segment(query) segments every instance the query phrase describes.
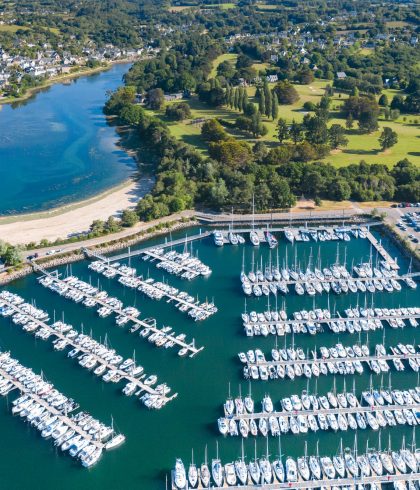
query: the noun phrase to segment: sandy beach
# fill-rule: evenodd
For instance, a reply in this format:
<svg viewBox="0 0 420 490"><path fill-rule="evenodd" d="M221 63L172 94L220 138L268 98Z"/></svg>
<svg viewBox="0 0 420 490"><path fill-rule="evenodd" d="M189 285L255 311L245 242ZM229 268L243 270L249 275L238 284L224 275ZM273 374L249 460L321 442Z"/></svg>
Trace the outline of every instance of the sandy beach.
<svg viewBox="0 0 420 490"><path fill-rule="evenodd" d="M112 189L90 199L46 212L10 217L0 218L0 238L12 244L26 244L30 242L40 242L43 238L53 242L58 238L65 239L71 234L86 231L95 219L105 220L110 216L118 217L124 209L129 208L133 209L140 198L150 189L152 179L142 179L138 181L132 181L126 182L116 188Z"/></svg>

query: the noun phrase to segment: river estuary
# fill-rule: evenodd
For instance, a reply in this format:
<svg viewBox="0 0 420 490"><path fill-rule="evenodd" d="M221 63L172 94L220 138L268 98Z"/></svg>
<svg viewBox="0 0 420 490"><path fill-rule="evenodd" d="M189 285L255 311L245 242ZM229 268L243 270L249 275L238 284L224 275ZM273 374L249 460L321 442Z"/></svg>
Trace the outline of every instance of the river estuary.
<svg viewBox="0 0 420 490"><path fill-rule="evenodd" d="M129 68L130 64L117 64L107 71L77 78L41 90L28 100L11 105L0 105L0 215L6 215L46 210L93 196L126 180L136 168L135 161L117 146L119 138L114 128L108 125L102 112L107 90L113 90L122 84L122 77Z"/></svg>

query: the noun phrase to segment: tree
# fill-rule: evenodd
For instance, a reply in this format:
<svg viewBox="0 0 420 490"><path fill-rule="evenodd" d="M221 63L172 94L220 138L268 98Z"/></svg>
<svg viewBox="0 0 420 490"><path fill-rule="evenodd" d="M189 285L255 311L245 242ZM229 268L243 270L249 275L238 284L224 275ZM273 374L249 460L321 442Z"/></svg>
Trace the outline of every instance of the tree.
<svg viewBox="0 0 420 490"><path fill-rule="evenodd" d="M21 250L19 246L8 246L7 250L6 251L3 256L4 261L7 265L14 266L19 265L22 261L22 259Z"/></svg>
<svg viewBox="0 0 420 490"><path fill-rule="evenodd" d="M297 73L296 78L297 82L301 84L308 85L314 81L314 76L313 71L306 67L302 69Z"/></svg>
<svg viewBox="0 0 420 490"><path fill-rule="evenodd" d="M280 143L283 143L289 136L289 128L287 123L285 119L281 118L279 118L277 125L277 136Z"/></svg>
<svg viewBox="0 0 420 490"><path fill-rule="evenodd" d="M105 224L103 220L97 219L93 221L90 227L90 231L95 234L98 235L103 234L105 230Z"/></svg>
<svg viewBox="0 0 420 490"><path fill-rule="evenodd" d="M226 203L229 196L229 192L226 185L225 181L221 178L210 188L210 195L212 202L215 206L219 207Z"/></svg>
<svg viewBox="0 0 420 490"><path fill-rule="evenodd" d="M272 105L271 116L274 122L278 117L279 111L278 99L276 93L273 92L272 97Z"/></svg>
<svg viewBox="0 0 420 490"><path fill-rule="evenodd" d="M261 114L258 112L252 116L251 121L251 131L254 137L258 137L266 135L268 131L267 127L262 123L261 118Z"/></svg>
<svg viewBox="0 0 420 490"><path fill-rule="evenodd" d="M310 116L308 113L304 118L303 124L306 130L306 138L309 143L314 144L323 144L327 143L328 139L328 131L326 122L324 119L317 116Z"/></svg>
<svg viewBox="0 0 420 490"><path fill-rule="evenodd" d="M383 107L387 107L389 104L388 98L386 94L382 94L379 98L378 104Z"/></svg>
<svg viewBox="0 0 420 490"><path fill-rule="evenodd" d="M290 136L295 145L303 139L303 130L302 125L293 120L289 131Z"/></svg>
<svg viewBox="0 0 420 490"><path fill-rule="evenodd" d="M237 88L234 89L233 102L233 108L237 110L239 109L239 89Z"/></svg>
<svg viewBox="0 0 420 490"><path fill-rule="evenodd" d="M126 124L133 125L137 125L141 121L144 116L145 112L143 108L138 105L131 104L123 107L120 113L120 117L122 121Z"/></svg>
<svg viewBox="0 0 420 490"><path fill-rule="evenodd" d="M135 225L138 221L139 219L137 214L134 210L125 209L122 214L121 217L121 222L122 226L127 227L131 227Z"/></svg>
<svg viewBox="0 0 420 490"><path fill-rule="evenodd" d="M237 140L233 138L230 138L224 141L215 142L210 144L209 151L210 157L225 165L234 169L239 169L245 167L245 165L252 161L252 151L250 147L246 142Z"/></svg>
<svg viewBox="0 0 420 490"><path fill-rule="evenodd" d="M359 127L360 131L368 133L378 130L379 127L378 122L378 114L374 111L367 109L360 114L359 119Z"/></svg>
<svg viewBox="0 0 420 490"><path fill-rule="evenodd" d="M398 134L390 128L385 126L378 140L383 151L395 145L398 141Z"/></svg>
<svg viewBox="0 0 420 490"><path fill-rule="evenodd" d="M120 231L121 227L119 222L112 216L111 216L106 220L105 225L105 227L106 231L110 233L114 233L118 231Z"/></svg>
<svg viewBox="0 0 420 490"><path fill-rule="evenodd" d="M201 129L201 134L204 140L208 142L214 142L228 139L228 136L221 124L215 119L211 119L206 121L205 121Z"/></svg>
<svg viewBox="0 0 420 490"><path fill-rule="evenodd" d="M342 178L334 178L328 186L328 197L332 200L337 201L348 200L351 196L351 188L347 181Z"/></svg>
<svg viewBox="0 0 420 490"><path fill-rule="evenodd" d="M170 119L180 121L191 118L191 110L189 104L185 102L180 102L182 103L177 103L166 106L166 116Z"/></svg>
<svg viewBox="0 0 420 490"><path fill-rule="evenodd" d="M258 102L259 112L263 114L265 111L265 93L261 91Z"/></svg>
<svg viewBox="0 0 420 490"><path fill-rule="evenodd" d="M345 130L341 125L337 124L333 124L328 130L328 138L332 148L336 149L340 146L347 146L348 142L348 140L345 135Z"/></svg>
<svg viewBox="0 0 420 490"><path fill-rule="evenodd" d="M415 165L407 159L403 159L398 162L392 169L391 174L394 178L398 186L409 184L415 182L416 180L420 180L420 169Z"/></svg>
<svg viewBox="0 0 420 490"><path fill-rule="evenodd" d="M348 129L352 129L354 124L354 119L352 115L353 114L349 114L346 119L346 128Z"/></svg>
<svg viewBox="0 0 420 490"><path fill-rule="evenodd" d="M165 102L164 93L162 89L158 88L150 90L147 94L147 102L149 107L154 110L159 110L163 107Z"/></svg>
<svg viewBox="0 0 420 490"><path fill-rule="evenodd" d="M273 90L276 94L278 99L279 104L293 104L299 100L299 94L291 83L286 80L284 80L277 83Z"/></svg>

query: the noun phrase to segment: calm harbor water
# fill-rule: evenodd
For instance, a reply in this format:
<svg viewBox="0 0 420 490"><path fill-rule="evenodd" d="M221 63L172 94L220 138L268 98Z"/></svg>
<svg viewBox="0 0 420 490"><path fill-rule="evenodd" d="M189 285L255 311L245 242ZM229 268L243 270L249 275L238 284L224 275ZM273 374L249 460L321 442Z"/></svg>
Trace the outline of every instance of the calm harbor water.
<svg viewBox="0 0 420 490"><path fill-rule="evenodd" d="M106 98L106 91L115 89L121 84L123 76L130 64L119 64L104 72L71 80L67 82L54 85L37 93L27 101L13 105L0 106L0 215L39 211L91 197L127 179L135 169L135 160L117 147L118 136L114 128L108 125L102 111Z"/></svg>
<svg viewBox="0 0 420 490"><path fill-rule="evenodd" d="M131 356L135 348L136 358L148 374L157 373L160 382L167 382L179 396L160 411L148 411L134 397L128 398L121 394L122 385L117 386L104 383L66 357L66 352L54 352L50 343L35 339L7 320L0 318L0 348L8 350L24 364L44 373L59 389L79 402L82 408L104 421L109 421L112 414L116 425L127 437L125 445L104 455L96 467L86 471L69 457L56 450L50 442L42 440L38 433L10 413L7 400L0 400L0 481L10 490L32 487L50 489L58 482L62 490L78 488L109 490L136 489L161 490L165 488L165 479L178 456L188 465L193 447L195 463L202 463L206 443L209 458L215 457L217 440L222 461L227 462L239 456L241 451L240 438L223 438L217 432L217 418L222 415L222 405L228 394L230 382L232 396L237 395L240 385L243 395L251 388L258 411L264 393L269 393L277 406L282 397L308 389L315 390L315 380L253 382L250 386L242 377L237 352L259 347L268 355L275 344L275 338L245 338L240 317L245 303L239 279L243 258L249 269L254 252L256 262L269 260L268 247L263 245L257 250L249 246L215 248L211 238L194 243L194 252L214 270L211 276L188 282L167 274L136 256L130 263L140 272L160 280L163 276L170 284L198 296L201 300L213 298L220 311L205 322L197 324L163 300L156 302L122 286L114 279L107 279L89 270L87 260L71 266L72 273L102 287L128 305L134 305L141 310L141 317L156 317L160 326L171 325L177 333L185 332L188 338L195 338L197 345L206 347L195 359L180 359L173 349L158 349L139 337L129 333L127 328L116 327L113 318L100 319L94 311L60 297L39 285L34 275L15 282L7 288L60 318L63 313L66 321L102 339L106 334L112 346L125 356ZM298 456L303 453L306 440L309 453L315 452L318 439L321 454L334 454L339 446L341 434L319 433L302 436L282 435L282 454ZM323 345L330 346L340 341L345 345L352 345L360 339L358 335L323 333L313 337L302 334L294 336L295 345L305 349ZM379 306L418 306L418 293L403 286L401 293L368 295L367 301ZM285 261L286 251L291 266L297 249L297 260L304 266L311 255L318 256L318 245L312 242L289 245L282 238L279 249L280 262ZM339 257L349 265L369 258L370 249L367 240L353 240L347 244L339 243ZM385 326L386 345L395 345L401 341L419 343L419 332L411 327L395 330ZM366 296L349 294L345 296L330 295L330 307L341 311L350 304L364 303ZM313 299L292 294L284 298L289 317L295 310L313 307ZM391 383L393 387L410 387L418 384L418 377L410 370L399 374L392 369ZM389 434L395 447L401 443L403 434L411 443L412 429L381 430L382 447L388 444ZM358 448L378 447L378 433L368 430L358 432ZM323 265L333 264L338 248L336 243L325 243L319 248ZM332 388L334 379L331 375L318 378L317 391L322 395ZM247 299L247 308L263 312L267 304L267 298ZM357 393L369 387L370 375L354 376ZM370 347L383 340L383 331L368 334ZM355 433L351 430L342 435L344 447L353 445ZM245 454L249 458L254 456L254 438L245 441ZM266 441L261 436L257 440L257 455L266 454ZM388 385L389 377L372 376L374 386ZM269 450L272 456L278 454L276 438L269 438ZM397 256L403 273L408 265L391 246L392 256ZM327 307L327 295L315 299L316 306ZM337 391L343 388L343 377L336 376ZM352 389L353 377L346 378L347 389ZM70 268L62 268L59 272L66 274ZM364 333L360 338L362 342L367 340Z"/></svg>

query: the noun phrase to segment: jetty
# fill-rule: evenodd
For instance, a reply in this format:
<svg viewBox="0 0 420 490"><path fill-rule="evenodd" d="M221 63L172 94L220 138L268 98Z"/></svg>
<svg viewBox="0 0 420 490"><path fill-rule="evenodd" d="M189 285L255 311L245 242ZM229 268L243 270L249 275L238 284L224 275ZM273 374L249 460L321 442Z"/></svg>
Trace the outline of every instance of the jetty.
<svg viewBox="0 0 420 490"><path fill-rule="evenodd" d="M132 323L139 327L137 330L142 330L147 329L152 332L161 335L169 342L179 347L184 353L189 355L189 357L193 357L205 348L204 347L196 348L194 338L191 343L185 341L173 332L164 332L156 326L156 320L150 323L147 322L131 315L126 315ZM125 315L121 308L112 306L104 300L95 295L84 292L72 286L65 281L59 278L58 272L51 273L38 264L34 264L35 271L50 279L52 283L60 285L64 288L82 294L84 298L90 298L97 304L110 309L117 315Z"/></svg>
<svg viewBox="0 0 420 490"><path fill-rule="evenodd" d="M103 260L109 263L130 259L133 257L139 256L152 250L157 247L165 249L175 247L179 245L187 244L207 237L211 235L212 231L203 231L199 230L201 231L197 234L178 239L172 240L168 240L160 244L134 250L132 250L129 246L127 252L126 252L108 257L106 257L95 251L87 248L82 249L86 256L90 258L93 257L99 260Z"/></svg>
<svg viewBox="0 0 420 490"><path fill-rule="evenodd" d="M103 366L106 370L115 372L119 379L131 384L136 387L135 391L137 395L139 395L144 392L159 397L162 401L162 406L177 397L176 393L169 397L164 394L157 391L151 386L144 383L143 379L147 376L144 374L139 378L132 376L115 365L110 363L106 360L96 354L91 350L76 342L71 338L53 328L48 324L27 313L20 305L17 305L5 299L1 299L5 304L16 312L26 316L40 328L42 328L49 333L49 336L54 336L66 343L66 347L70 347L79 351L78 357L80 355L86 354L95 359L96 363ZM92 339L90 336L86 336Z"/></svg>
<svg viewBox="0 0 420 490"><path fill-rule="evenodd" d="M304 480L300 477L298 482L271 483L255 484L249 483L245 485L238 485L230 486L225 483L221 486L218 486L213 483L210 487L203 487L200 483L196 488L202 489L207 488L239 490L253 490L262 488L265 490L303 490L317 488L322 488L329 489L346 487L351 488L356 488L358 484L375 484L379 489L384 484L390 484L396 482L406 482L410 481L414 483L420 479L420 472L410 473L405 474L398 472L395 474L386 474L378 476L366 476L342 478L314 480ZM174 484L174 471L172 471L172 490L181 490Z"/></svg>
<svg viewBox="0 0 420 490"><path fill-rule="evenodd" d="M89 266L90 269L109 278L119 277L118 281L121 285L137 289L152 299L159 300L166 297L167 303L174 303L176 307L182 312L186 312L197 321L205 319L218 311L214 304L207 303L200 303L188 294L166 284L158 282L151 278L145 279L141 276L136 276L136 270L124 265L121 266L118 262L114 264L109 264L100 260L92 262Z"/></svg>

